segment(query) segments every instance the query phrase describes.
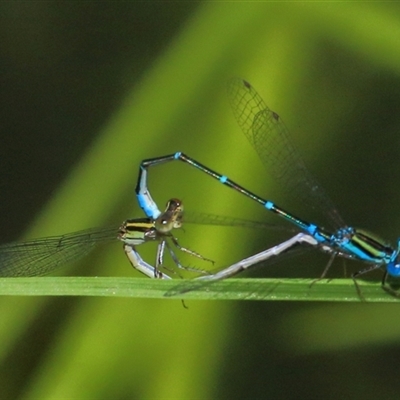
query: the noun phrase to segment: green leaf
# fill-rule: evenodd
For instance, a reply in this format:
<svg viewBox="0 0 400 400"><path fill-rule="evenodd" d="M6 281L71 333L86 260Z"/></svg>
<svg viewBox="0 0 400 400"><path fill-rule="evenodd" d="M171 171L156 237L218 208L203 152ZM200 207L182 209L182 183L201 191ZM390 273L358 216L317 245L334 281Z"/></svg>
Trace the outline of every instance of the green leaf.
<svg viewBox="0 0 400 400"><path fill-rule="evenodd" d="M312 284L314 280L306 279L229 279L208 283L191 280L160 280L140 278L79 277L37 277L33 278L0 278L0 295L45 296L94 296L117 297L154 298L169 298L207 300L253 300L276 301L325 301L348 302L360 302L361 300L356 291L353 281L349 279L321 280ZM398 301L398 299L389 295L381 288L380 283L358 282L365 301L372 302L389 303Z"/></svg>

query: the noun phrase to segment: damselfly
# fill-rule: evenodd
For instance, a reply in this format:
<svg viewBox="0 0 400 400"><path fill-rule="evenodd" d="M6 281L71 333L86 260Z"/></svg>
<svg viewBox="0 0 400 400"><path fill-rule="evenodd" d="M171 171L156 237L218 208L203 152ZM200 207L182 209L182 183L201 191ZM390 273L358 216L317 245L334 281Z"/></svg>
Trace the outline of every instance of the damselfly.
<svg viewBox="0 0 400 400"><path fill-rule="evenodd" d="M332 263L335 255L368 263L368 267L354 273L352 277L359 295L361 295L356 278L368 272L384 266L385 270L382 280L382 287L392 295L400 296L398 292L391 288L387 281L388 276L400 277L400 238L396 247L392 247L362 230L345 225L333 204L317 182L307 170L299 154L289 139L288 131L278 114L270 110L252 86L244 80L236 78L229 82L228 92L232 108L237 122L267 168L271 170L279 182L293 195L311 207L320 209L329 219L335 230L329 231L317 225L306 221L283 209L270 200L262 198L234 182L224 175L218 173L181 152L165 156L144 160L140 167L136 191L139 203L149 217L159 213L151 198L147 183L147 171L149 167L176 160L183 161L231 188L250 198L294 225L303 232L283 243L246 260L245 264L238 263L225 269L218 274L198 278L202 280L220 279L232 276L258 262L288 251L294 246L300 243L307 243L331 254L330 260L320 278L324 277Z"/></svg>
<svg viewBox="0 0 400 400"><path fill-rule="evenodd" d="M14 277L21 276L38 276L47 274L68 263L77 260L90 252L96 244L118 240L122 241L124 250L132 266L145 275L152 278L171 279L169 275L160 270L165 267L163 257L166 248L177 267L203 274L204 271L183 266L174 252L172 246L190 255L206 261L212 261L191 250L180 246L176 238L172 235L171 230L182 227L183 207L182 202L177 199L172 199L167 202L166 210L155 218L150 217L126 220L120 227L101 229L95 228L67 234L60 236L55 236L20 242L16 242L0 245L0 276ZM154 267L144 261L135 248L140 245L152 241L158 242L156 261Z"/></svg>

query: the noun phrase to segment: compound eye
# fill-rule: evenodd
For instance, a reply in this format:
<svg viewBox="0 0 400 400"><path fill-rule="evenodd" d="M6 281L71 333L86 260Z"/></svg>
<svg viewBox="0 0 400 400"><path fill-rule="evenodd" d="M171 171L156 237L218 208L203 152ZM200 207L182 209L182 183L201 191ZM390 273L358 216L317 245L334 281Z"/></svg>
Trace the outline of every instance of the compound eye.
<svg viewBox="0 0 400 400"><path fill-rule="evenodd" d="M398 259L396 259L393 263L389 263L387 267L387 271L390 276L395 277L399 277L400 275L400 264Z"/></svg>

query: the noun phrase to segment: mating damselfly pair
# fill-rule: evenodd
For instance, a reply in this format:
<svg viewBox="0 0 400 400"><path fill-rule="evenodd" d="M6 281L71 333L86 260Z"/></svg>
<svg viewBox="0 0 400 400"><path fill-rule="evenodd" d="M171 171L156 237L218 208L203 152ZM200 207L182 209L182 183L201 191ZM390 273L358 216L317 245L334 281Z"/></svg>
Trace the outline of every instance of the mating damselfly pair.
<svg viewBox="0 0 400 400"><path fill-rule="evenodd" d="M325 214L331 223L333 230L329 231L315 224L307 222L288 212L271 201L262 198L190 157L180 152L165 156L145 160L141 163L136 191L139 204L146 214L147 218L128 221L122 225L117 236L123 242L124 250L133 266L148 276L159 278L171 278L161 270L165 248L167 248L177 266L183 268L172 249L168 239L179 249L204 260L211 261L193 251L181 247L171 233L172 229L180 227L182 223L183 210L179 201L174 199L169 202L164 213L160 211L151 196L148 187L148 169L153 166L177 160L188 164L256 202L294 225L300 232L284 242L271 248L223 269L215 274L209 274L194 279L209 282L230 277L261 262L291 251L300 244L306 244L317 248L330 255L329 261L323 272L322 277L326 274L336 256L366 262L369 266L352 275L357 291L361 295L356 278L372 270L385 267L381 287L391 294L397 296L397 292L391 288L387 281L388 276L400 277L400 239L394 249L364 231L345 225L329 198L309 173L295 148L289 140L287 129L277 113L271 111L251 85L244 80L235 78L229 82L228 91L231 104L237 122L265 165L274 175L280 184L309 206L319 210ZM58 264L72 260L87 252L90 247L99 241L110 239L110 235L116 236L115 231L102 231L90 230L74 234L0 246L0 275L6 276L43 274L54 268L50 259L54 257ZM159 241L155 266L146 263L137 252L136 246L151 240ZM68 249L71 241L77 252L64 250L66 257L60 249ZM79 238L85 238L91 246L79 244ZM46 251L46 246L51 247L53 255ZM35 255L40 250L41 256L34 261ZM13 273L17 265L22 273ZM34 267L41 263L45 266L40 269Z"/></svg>

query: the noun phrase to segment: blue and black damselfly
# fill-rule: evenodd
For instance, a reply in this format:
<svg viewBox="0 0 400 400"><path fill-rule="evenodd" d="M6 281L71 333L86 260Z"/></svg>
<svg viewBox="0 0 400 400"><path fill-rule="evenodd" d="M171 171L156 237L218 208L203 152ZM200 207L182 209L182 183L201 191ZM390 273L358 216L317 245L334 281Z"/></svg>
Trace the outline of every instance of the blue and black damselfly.
<svg viewBox="0 0 400 400"><path fill-rule="evenodd" d="M136 191L139 203L149 217L156 217L160 212L152 199L148 189L147 180L148 168L157 165L176 160L182 161L210 176L227 186L259 203L267 209L293 224L302 232L285 242L255 256L251 257L225 269L216 274L197 278L203 280L213 280L229 277L259 262L288 251L300 243L306 243L332 255L321 277L324 277L336 256L362 261L370 266L351 274L360 297L362 297L356 279L366 273L385 266L382 282L382 288L394 296L400 296L398 292L391 288L387 280L389 276L400 277L400 238L396 247L392 247L362 230L348 226L344 223L332 202L306 168L298 152L289 139L288 131L278 114L268 108L260 96L247 81L236 78L229 82L228 93L235 118L267 169L271 170L278 182L310 207L318 209L324 213L330 221L334 229L330 231L308 222L283 209L270 200L262 198L234 182L224 175L218 173L183 153L179 152L165 156L144 160L140 167Z"/></svg>

